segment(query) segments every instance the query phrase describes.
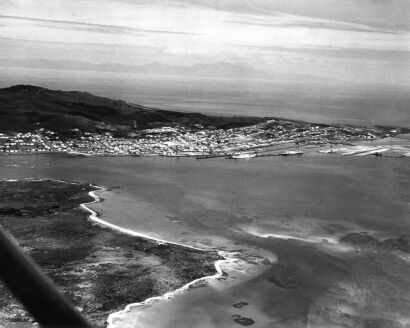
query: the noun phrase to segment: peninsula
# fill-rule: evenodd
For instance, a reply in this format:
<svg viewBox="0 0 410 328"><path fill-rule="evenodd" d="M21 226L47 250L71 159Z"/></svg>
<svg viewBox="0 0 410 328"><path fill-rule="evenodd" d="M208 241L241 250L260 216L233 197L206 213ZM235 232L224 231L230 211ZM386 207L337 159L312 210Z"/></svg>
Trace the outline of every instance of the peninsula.
<svg viewBox="0 0 410 328"><path fill-rule="evenodd" d="M396 156L410 156L409 145L397 145L388 147L379 140L410 132L406 127L335 125L303 122L276 117L255 117L217 116L161 110L95 96L88 93L73 91L58 91L30 85L19 85L0 90L0 153L7 154L30 153L63 153L80 155L109 156L189 156L201 158L219 157L240 158L266 156L282 154L303 147L328 147L319 151L326 154L338 152L345 154L378 155L387 151ZM358 143L370 141L364 147ZM340 148L333 149L329 145Z"/></svg>

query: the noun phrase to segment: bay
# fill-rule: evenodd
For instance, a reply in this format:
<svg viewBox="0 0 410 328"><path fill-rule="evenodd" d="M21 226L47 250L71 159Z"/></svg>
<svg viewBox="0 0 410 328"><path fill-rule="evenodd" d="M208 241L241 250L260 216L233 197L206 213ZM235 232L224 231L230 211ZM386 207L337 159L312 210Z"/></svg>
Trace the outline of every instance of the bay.
<svg viewBox="0 0 410 328"><path fill-rule="evenodd" d="M409 205L410 168L407 159L343 156L325 156L311 152L296 158L263 158L240 161L220 159L203 160L187 159L118 157L114 158L68 158L62 155L0 156L0 179L47 178L88 182L106 187L107 191L101 192L104 201L93 207L105 221L157 238L198 247L225 251L228 256L238 258L238 262L222 267L228 276L225 280L209 281L206 286L178 295L171 301L157 302L149 306L137 306L127 313L116 316L113 326L131 327L238 327L238 317L252 319L254 327L272 327L273 322L278 327L305 327L307 318L318 326L341 320L346 313L355 318L349 326L356 327L372 317L380 320L377 315L381 308L389 324L406 321L405 313L410 309L409 292L410 261L399 254L359 251L339 246L338 239L351 232L368 232L380 239L410 234ZM279 270L286 270L286 276L295 276L299 287L286 288L277 282ZM402 291L393 296L385 292L385 284ZM239 302L249 303L241 309L232 306ZM401 307L387 305L395 298ZM367 300L361 296L364 292L369 293Z"/></svg>

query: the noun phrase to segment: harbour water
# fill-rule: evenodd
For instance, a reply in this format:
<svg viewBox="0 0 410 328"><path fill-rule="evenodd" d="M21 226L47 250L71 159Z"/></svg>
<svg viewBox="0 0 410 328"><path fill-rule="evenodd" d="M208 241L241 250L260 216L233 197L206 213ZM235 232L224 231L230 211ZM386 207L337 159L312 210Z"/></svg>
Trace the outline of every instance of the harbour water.
<svg viewBox="0 0 410 328"><path fill-rule="evenodd" d="M408 159L367 157L325 156L313 151L300 157L285 157L261 158L235 161L222 159L199 160L188 158L175 159L158 157L144 158L125 157L111 158L68 158L62 155L0 156L0 178L19 179L32 177L82 181L104 186L108 189L98 194L104 200L91 207L106 221L153 237L197 247L222 250L239 260L221 268L228 274L224 279L214 280L176 296L171 300L133 308L126 313L113 317L112 326L131 327L239 327L247 324L257 327L304 327L309 324L314 327L367 327L372 322L377 322L378 327L406 327L410 322L410 280L410 260L406 253L353 248L346 244L338 243L340 238L352 232L366 232L380 239L410 235L409 204L410 170Z"/></svg>

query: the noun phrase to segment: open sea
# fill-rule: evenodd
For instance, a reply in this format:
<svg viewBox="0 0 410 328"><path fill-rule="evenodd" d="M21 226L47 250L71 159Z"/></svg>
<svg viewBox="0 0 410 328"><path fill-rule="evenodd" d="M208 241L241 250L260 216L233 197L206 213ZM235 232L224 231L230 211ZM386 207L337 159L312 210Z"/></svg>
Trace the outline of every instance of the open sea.
<svg viewBox="0 0 410 328"><path fill-rule="evenodd" d="M320 123L339 123L369 125L395 125L406 127L410 126L410 114L408 106L410 102L410 93L408 88L402 86L364 85L352 82L348 84L335 82L318 84L306 77L303 81L261 80L231 79L195 77L156 76L120 73L113 73L17 68L0 67L0 88L8 87L15 84L31 84L53 89L86 91L96 95L162 109L205 113L220 115L274 116Z"/></svg>

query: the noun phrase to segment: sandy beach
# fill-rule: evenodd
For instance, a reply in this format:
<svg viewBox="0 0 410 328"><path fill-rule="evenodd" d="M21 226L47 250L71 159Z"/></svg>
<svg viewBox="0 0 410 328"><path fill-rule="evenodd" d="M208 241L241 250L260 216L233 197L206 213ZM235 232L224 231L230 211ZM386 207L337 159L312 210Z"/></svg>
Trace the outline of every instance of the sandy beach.
<svg viewBox="0 0 410 328"><path fill-rule="evenodd" d="M127 304L148 299L156 295L172 296L171 291L188 288L200 281L207 276L218 278L222 271L214 264L223 258L215 252L209 250L205 251L173 244L171 245L141 237L131 236L110 228L103 228L101 221L96 222L96 213L87 207L87 203L101 201L94 193L98 188L90 185L64 181L41 179L5 179L0 182L0 190L2 197L0 204L0 223L5 228L52 279L63 293L71 300L96 327L104 327L110 314L124 308ZM31 326L33 322L31 318L8 292L4 285L0 285L2 308L0 312L0 322L3 327L12 327L17 323L24 326ZM91 214L93 221L87 221L86 213Z"/></svg>
<svg viewBox="0 0 410 328"><path fill-rule="evenodd" d="M201 277L189 282L185 285L173 291L171 291L159 296L154 296L140 302L129 304L123 310L110 314L107 320L108 328L117 327L116 322L119 321L122 328L124 325L120 318L124 315L137 308L144 308L158 302L171 300L176 296L211 280L217 280L223 278L224 274L223 270L232 271L238 266L242 266L247 263L242 260L235 258L235 254L218 250L218 255L225 259L215 261L214 266L215 264L216 273L212 275ZM96 192L107 190L103 187L97 186L92 186L98 190L87 193L95 200L91 202L81 204L80 206L90 213L89 219L97 223L123 233L133 236L139 237L157 242L161 244L168 244L175 245L201 251L208 251L205 249L201 249L191 246L168 241L161 239L152 237L146 234L136 232L129 229L125 229L113 224L99 218L97 213L90 208L89 205L97 203L101 201Z"/></svg>

